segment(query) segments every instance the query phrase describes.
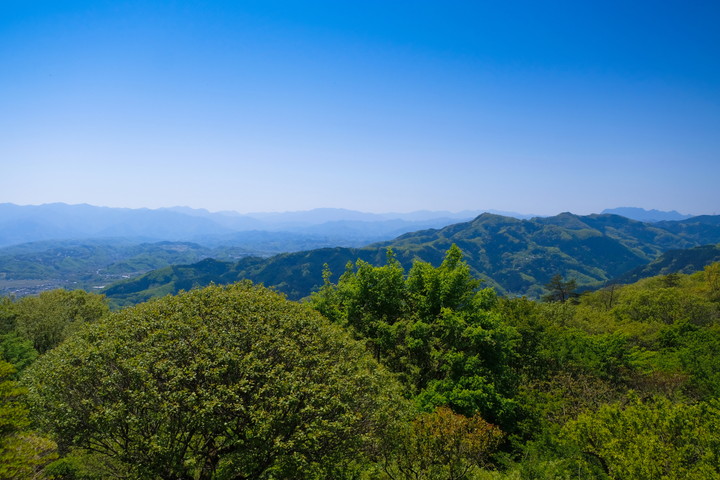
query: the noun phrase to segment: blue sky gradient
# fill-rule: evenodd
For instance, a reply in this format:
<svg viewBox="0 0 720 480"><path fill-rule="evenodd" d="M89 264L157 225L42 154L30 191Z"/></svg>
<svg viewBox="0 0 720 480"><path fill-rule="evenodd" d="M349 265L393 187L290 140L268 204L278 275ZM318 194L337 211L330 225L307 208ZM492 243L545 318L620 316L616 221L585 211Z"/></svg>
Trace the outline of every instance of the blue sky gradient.
<svg viewBox="0 0 720 480"><path fill-rule="evenodd" d="M720 213L720 28L720 4L716 2L420 1L62 1L4 0L0 6L0 201L22 204L61 202L135 208L183 205L211 210L278 211L336 207L372 212L432 210L494 209L547 215L567 211L586 214L621 205L701 214Z"/></svg>

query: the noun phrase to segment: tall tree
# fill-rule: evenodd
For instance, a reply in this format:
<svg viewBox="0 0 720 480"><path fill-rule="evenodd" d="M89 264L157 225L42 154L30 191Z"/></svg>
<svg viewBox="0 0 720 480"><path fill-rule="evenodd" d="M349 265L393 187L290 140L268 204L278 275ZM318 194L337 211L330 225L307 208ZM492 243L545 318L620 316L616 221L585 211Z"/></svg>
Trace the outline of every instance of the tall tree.
<svg viewBox="0 0 720 480"><path fill-rule="evenodd" d="M564 280L561 274L555 274L545 286L545 288L548 292L543 298L544 301L549 302L565 302L573 298L577 297L576 288L577 290L577 284L576 279Z"/></svg>

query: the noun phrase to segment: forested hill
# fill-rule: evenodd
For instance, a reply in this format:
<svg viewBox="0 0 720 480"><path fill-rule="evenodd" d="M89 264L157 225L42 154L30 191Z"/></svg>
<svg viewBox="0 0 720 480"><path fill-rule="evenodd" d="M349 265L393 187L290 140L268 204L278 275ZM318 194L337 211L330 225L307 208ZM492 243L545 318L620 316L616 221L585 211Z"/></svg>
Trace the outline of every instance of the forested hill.
<svg viewBox="0 0 720 480"><path fill-rule="evenodd" d="M670 250L648 264L640 266L626 273L612 282L617 283L627 284L636 282L643 278L674 273L688 274L702 270L705 266L716 262L720 262L720 244L715 245L707 245L680 250Z"/></svg>
<svg viewBox="0 0 720 480"><path fill-rule="evenodd" d="M453 242L461 248L473 273L504 294L537 297L543 293L542 286L556 274L575 279L579 286L598 286L632 269L656 259L666 250L687 248L720 242L720 216L706 216L675 222L646 223L608 214L581 216L565 213L552 217L525 220L485 213L469 222L459 223L440 229L430 229L403 235L391 241L374 244L360 249L330 248L279 255L265 259L246 258L234 263L208 260L194 265L168 267L110 287L104 292L120 304L134 303L153 297L214 283L231 283L245 278L274 287L295 299L303 297L322 284L323 265L328 264L335 277L344 271L346 263L361 259L377 265L384 262L388 248L392 248L401 264L407 269L416 258L438 265Z"/></svg>

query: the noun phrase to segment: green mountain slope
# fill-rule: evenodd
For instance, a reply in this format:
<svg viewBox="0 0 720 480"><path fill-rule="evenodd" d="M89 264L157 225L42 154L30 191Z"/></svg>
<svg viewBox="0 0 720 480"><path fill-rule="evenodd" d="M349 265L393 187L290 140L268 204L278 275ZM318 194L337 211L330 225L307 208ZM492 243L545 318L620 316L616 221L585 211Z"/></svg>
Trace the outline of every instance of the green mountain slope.
<svg viewBox="0 0 720 480"><path fill-rule="evenodd" d="M675 273L689 274L702 270L706 266L715 262L720 262L720 244L708 245L679 250L670 250L648 264L636 268L624 274L613 280L613 283L618 283L627 284L636 282L644 278Z"/></svg>
<svg viewBox="0 0 720 480"><path fill-rule="evenodd" d="M567 278L575 278L579 286L598 286L632 269L656 259L664 251L720 242L720 223L713 217L677 222L665 222L660 226L609 214L584 216L564 213L554 217L523 220L491 214L483 214L471 221L446 227L405 234L391 241L374 244L360 249L330 248L278 255L266 259L246 258L236 263L209 262L152 272L143 277L111 286L105 293L119 303L124 304L213 282L227 283L246 278L278 289L294 299L302 298L321 285L323 264L327 263L335 276L343 272L347 262L361 259L377 265L383 263L388 248L392 248L400 262L408 269L415 257L438 266L449 247L454 243L462 249L473 273L504 294L537 297L543 293L543 287L557 272Z"/></svg>

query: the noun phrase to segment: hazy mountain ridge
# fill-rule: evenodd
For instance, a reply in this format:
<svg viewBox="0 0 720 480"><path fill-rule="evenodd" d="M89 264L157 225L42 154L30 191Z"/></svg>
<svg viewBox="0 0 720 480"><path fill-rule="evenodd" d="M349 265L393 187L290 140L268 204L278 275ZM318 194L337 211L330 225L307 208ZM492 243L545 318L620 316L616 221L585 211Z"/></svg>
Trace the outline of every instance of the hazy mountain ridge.
<svg viewBox="0 0 720 480"><path fill-rule="evenodd" d="M421 211L408 214L371 214L341 209L318 209L310 211L243 215L236 212L213 212L185 207L158 209L122 209L57 203L37 206L21 206L0 203L0 294L25 295L53 288L96 288L125 277L130 277L169 265L191 263L210 257L222 260L229 260L251 255L265 257L282 253L333 247L358 247L395 237L407 231L448 225L476 212L437 212ZM160 242L186 243L185 251L167 250Z"/></svg>
<svg viewBox="0 0 720 480"><path fill-rule="evenodd" d="M303 298L322 283L322 265L328 264L335 277L344 271L345 263L359 259L378 265L384 262L387 248L392 248L400 262L408 269L415 258L438 265L453 242L462 249L473 273L504 294L537 296L542 294L542 286L557 272L568 278L575 278L580 286L598 286L632 269L650 262L667 250L720 242L720 224L715 217L700 218L683 226L671 222L666 226L679 232L675 233L659 226L608 214L583 216L565 213L553 217L524 220L485 213L471 221L452 225L439 229L429 229L405 234L391 241L380 242L360 249L340 248L315 250L277 255L266 259L246 258L234 264L219 262L183 266L177 269L152 272L138 279L111 286L106 292L108 296L122 302L145 300L157 292L168 293L203 285L210 281L221 283L247 279L277 288L292 298ZM218 276L214 278L205 271L209 265Z"/></svg>
<svg viewBox="0 0 720 480"><path fill-rule="evenodd" d="M360 258L375 264L383 263L387 246L394 248L400 261L408 268L415 257L437 264L453 242L464 250L475 273L503 293L537 295L548 278L561 270L586 285L597 285L657 258L664 251L715 242L720 217L704 216L682 220L646 223L615 215L599 214L580 216L566 212L552 217L517 218L484 212L467 222L456 222L453 218L478 212L415 212L407 214L373 214L340 209L317 209L312 211L241 215L236 212L218 212L182 207L163 209L118 209L80 205L54 204L24 207L0 203L0 241L22 234L11 226L23 225L32 237L87 235L101 236L84 240L53 240L0 248L0 293L26 294L57 287L96 288L123 277L130 277L171 265L191 265L208 257L232 263L223 274L222 282L246 278L279 288L295 299L306 295L320 283L323 263L328 263L336 275L343 271L346 263ZM185 289L205 280L192 280L193 275L203 277L202 266L197 269L176 269L156 285L183 273L176 283ZM187 244L180 250L164 247L152 238L156 234L170 239L170 244ZM265 225L265 230L235 230ZM193 242L173 238L192 238Z"/></svg>
<svg viewBox="0 0 720 480"><path fill-rule="evenodd" d="M603 210L600 214L613 214L623 216L635 220L652 223L662 221L679 221L693 217L694 215L682 214L674 210L670 211L660 211L655 209L647 210L642 208L632 207L620 207L616 208Z"/></svg>
<svg viewBox="0 0 720 480"><path fill-rule="evenodd" d="M0 205L0 246L47 240L89 239L119 237L132 238L139 242L168 241L202 241L217 245L222 238L240 232L258 231L281 232L327 237L327 245L348 245L358 246L380 240L393 238L401 233L431 227L439 227L476 217L478 211L453 213L421 211L404 214L374 214L341 209L324 208L297 212L241 214L234 212L210 212L206 210L181 207L154 209L135 209L99 207L84 204L72 205L58 203L35 206L22 206L6 203Z"/></svg>

